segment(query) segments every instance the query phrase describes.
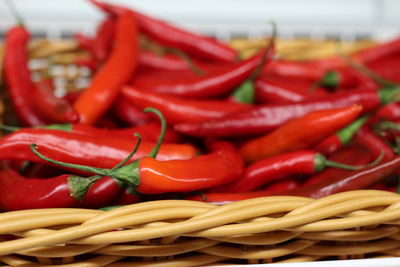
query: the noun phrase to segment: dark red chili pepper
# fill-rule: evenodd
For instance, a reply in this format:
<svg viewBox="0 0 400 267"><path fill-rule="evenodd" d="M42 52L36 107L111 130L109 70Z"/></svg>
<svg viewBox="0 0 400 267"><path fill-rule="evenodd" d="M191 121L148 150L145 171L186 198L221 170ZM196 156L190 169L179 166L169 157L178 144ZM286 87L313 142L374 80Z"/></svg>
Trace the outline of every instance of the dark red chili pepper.
<svg viewBox="0 0 400 267"><path fill-rule="evenodd" d="M321 142L314 146L313 149L325 155L332 153L337 150L343 146L348 144L356 133L368 119L370 117L365 115L358 119L348 125L342 129L341 129L334 134L328 137Z"/></svg>
<svg viewBox="0 0 400 267"><path fill-rule="evenodd" d="M68 179L74 175L66 174L48 178L29 178L25 177L9 166L5 161L0 161L0 193L2 197L0 199L0 206L1 210L6 211L45 208L59 208L76 207L97 208L111 204L114 199L120 194L121 188L114 180L108 177L104 177L89 189L82 201L71 195Z"/></svg>
<svg viewBox="0 0 400 267"><path fill-rule="evenodd" d="M137 63L138 43L138 32L135 15L131 12L127 10L118 16L116 23L115 44L113 50L101 69L96 72L89 86L80 96L74 104L74 108L80 114L80 123L90 124L94 124L108 109L113 103L117 97L122 86L130 79L136 68Z"/></svg>
<svg viewBox="0 0 400 267"><path fill-rule="evenodd" d="M94 57L96 58L98 62L104 62L110 54L112 47L114 35L115 25L115 16L108 16L102 20L98 26L96 30L96 34L93 40L93 45L92 43Z"/></svg>
<svg viewBox="0 0 400 267"><path fill-rule="evenodd" d="M370 70L376 73L380 76L390 81L399 83L400 81L400 75L399 66L400 68L399 58L400 54L396 54L398 55L389 56L378 60L373 61L368 64L365 64Z"/></svg>
<svg viewBox="0 0 400 267"><path fill-rule="evenodd" d="M396 102L395 103L391 103L384 106L378 109L372 116L369 121L369 123L375 123L381 120L396 120L400 119L400 103Z"/></svg>
<svg viewBox="0 0 400 267"><path fill-rule="evenodd" d="M161 44L170 47L175 47L189 54L192 54L209 60L227 62L232 62L236 60L237 56L237 52L229 46L221 43L214 39L189 32L171 25L165 22L148 16L137 11L133 11L135 14L142 32L149 36ZM112 14L118 14L128 9L127 8L115 5L111 5L95 0L89 0L89 1L103 10Z"/></svg>
<svg viewBox="0 0 400 267"><path fill-rule="evenodd" d="M29 144L36 143L45 154L55 159L66 161L72 163L81 164L105 168L110 168L114 166L126 156L134 146L135 142L134 138L127 138L101 137L91 136L57 130L45 129L21 129L0 139L0 159L17 159L49 164L45 161L41 160L33 154L29 148ZM192 145L186 144L163 144L157 157L158 160L187 159L196 156L197 151ZM143 142L135 155L134 159L142 158L150 152L155 143L153 142Z"/></svg>
<svg viewBox="0 0 400 267"><path fill-rule="evenodd" d="M255 84L255 99L256 103L266 104L271 103L290 103L302 101L306 99L311 97L327 95L328 93L324 89L320 88L315 88L313 91L309 89L312 85L312 82L304 79L290 77L290 78L277 75L269 74L262 74L256 79Z"/></svg>
<svg viewBox="0 0 400 267"><path fill-rule="evenodd" d="M33 99L33 105L36 110L45 118L49 121L53 123L72 122L77 122L79 119L79 115L65 99L59 98L54 95L53 80L51 79L43 79L40 81L35 83L35 88L32 92L31 98Z"/></svg>
<svg viewBox="0 0 400 267"><path fill-rule="evenodd" d="M264 70L263 72L267 74L274 74L286 77L295 77L308 80L313 82L318 81L324 76L326 72L326 68L322 68L318 62L314 61L308 61L304 62L302 61L276 60L272 60Z"/></svg>
<svg viewBox="0 0 400 267"><path fill-rule="evenodd" d="M22 24L12 27L6 34L4 50L4 77L7 84L6 88L10 97L10 100L18 117L25 126L37 126L44 125L47 123L45 119L36 112L31 95L35 88L31 78L30 70L28 68L28 54L27 47L30 35L24 26Z"/></svg>
<svg viewBox="0 0 400 267"><path fill-rule="evenodd" d="M193 98L209 98L223 95L230 91L248 79L257 68L261 62L265 65L269 59L273 56L273 44L271 43L268 47L254 56L246 60L219 68L217 71L203 75L192 77L179 76L177 79L161 80L152 78L148 79L138 78L133 82L133 86L154 92Z"/></svg>
<svg viewBox="0 0 400 267"><path fill-rule="evenodd" d="M364 90L353 90L346 92L310 99L295 103L262 105L256 106L247 111L243 111L230 114L222 118L200 123L184 123L175 125L174 129L182 133L194 136L234 136L254 134L261 134L272 130L278 127L287 121L300 117L317 110L347 107L356 104L360 104L363 108L362 112L367 113L377 108L381 105L394 101L400 89L386 89L378 90L366 89Z"/></svg>
<svg viewBox="0 0 400 267"><path fill-rule="evenodd" d="M317 83L323 86L329 88L335 89L339 88L343 89L344 88L348 88L355 89L353 88L372 89L378 89L378 85L375 81L365 74L354 68L346 66L342 68L327 71L323 78Z"/></svg>
<svg viewBox="0 0 400 267"><path fill-rule="evenodd" d="M259 191L240 193L208 193L201 196L191 196L186 199L204 201L216 204L225 204L245 199L277 195L303 196L318 199L333 194L346 191L364 189L369 188L378 183L384 180L391 175L396 173L400 168L400 157L398 156L390 160L368 168L357 171L353 171L350 175L340 176L336 176L329 180L320 181L320 182L301 187L291 190L277 192L265 191Z"/></svg>
<svg viewBox="0 0 400 267"><path fill-rule="evenodd" d="M364 145L370 149L374 156L376 156L382 153L383 153L384 157L384 160L389 160L394 158L395 154L392 148L388 145L380 138L374 134L372 130L370 130L366 125L358 130L355 136L355 141L360 143Z"/></svg>
<svg viewBox="0 0 400 267"><path fill-rule="evenodd" d="M351 106L353 107L315 111L304 116L290 121L286 123L274 131L263 136L251 140L240 146L240 153L246 162L251 162L282 153L287 152L310 148L322 140L356 119L363 108L359 105Z"/></svg>
<svg viewBox="0 0 400 267"><path fill-rule="evenodd" d="M245 168L240 177L230 184L222 186L223 192L249 192L258 189L268 184L288 177L292 175L301 174L314 174L322 171L327 167L332 167L341 169L354 170L360 169L366 166L352 166L335 162L327 159L321 154L311 150L301 150L293 152L285 153L270 157L257 161Z"/></svg>
<svg viewBox="0 0 400 267"><path fill-rule="evenodd" d="M365 64L369 63L382 58L395 55L396 54L400 53L400 38L398 38L393 40L376 45L369 48L364 49L355 53L352 57L354 60L359 61Z"/></svg>
<svg viewBox="0 0 400 267"><path fill-rule="evenodd" d="M168 122L172 124L188 122L200 122L222 117L230 113L246 110L250 108L249 105L224 101L222 100L194 100L181 98L173 96L159 94L137 89L133 87L125 87L122 91L122 96L140 109L148 107L153 107L161 111L166 118Z"/></svg>
<svg viewBox="0 0 400 267"><path fill-rule="evenodd" d="M333 161L338 162L349 165L363 165L368 163L374 160L371 152L368 148L360 144L354 143L347 146L339 149L331 154L328 158ZM315 183L321 181L328 180L332 179L337 176L343 176L347 174L351 174L353 172L349 170L340 169L336 168L328 168L323 171L310 177L306 180L304 184L307 185Z"/></svg>
<svg viewBox="0 0 400 267"><path fill-rule="evenodd" d="M127 124L132 126L145 124L153 120L153 118L150 114L144 113L143 113L141 109L140 109L135 106L129 101L126 98L119 96L115 102L112 109L113 113L118 119Z"/></svg>

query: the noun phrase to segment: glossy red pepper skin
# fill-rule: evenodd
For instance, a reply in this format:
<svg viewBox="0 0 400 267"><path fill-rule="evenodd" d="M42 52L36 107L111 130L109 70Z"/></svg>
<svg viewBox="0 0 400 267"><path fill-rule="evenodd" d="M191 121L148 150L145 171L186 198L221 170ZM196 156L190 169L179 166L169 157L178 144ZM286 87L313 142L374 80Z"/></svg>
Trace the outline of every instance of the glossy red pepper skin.
<svg viewBox="0 0 400 267"><path fill-rule="evenodd" d="M293 178L286 178L286 179L275 182L272 183L264 188L264 191L284 191L291 190L297 188L301 186L301 181L300 183L299 179Z"/></svg>
<svg viewBox="0 0 400 267"><path fill-rule="evenodd" d="M208 98L220 96L225 94L232 90L246 80L260 64L265 53L267 53L267 57L270 59L273 54L273 48L269 48L264 50L252 57L243 61L235 63L222 67L215 71L203 75L191 77L183 77L181 76L176 79L164 80L158 81L160 80L152 78L150 79L137 79L133 82L133 86L154 92L191 98Z"/></svg>
<svg viewBox="0 0 400 267"><path fill-rule="evenodd" d="M393 159L371 167L357 171L352 172L350 175L340 176L336 176L329 180L320 181L320 182L301 187L291 190L277 192L267 191L259 191L240 193L212 193L204 194L204 196L193 196L186 198L188 199L209 202L215 204L225 204L245 199L260 197L281 195L300 196L318 199L333 194L352 190L367 189L384 180L391 175L395 174L400 168L400 157L398 156Z"/></svg>
<svg viewBox="0 0 400 267"><path fill-rule="evenodd" d="M142 136L142 141L156 142L161 129L160 123L152 122L151 122L137 126L124 128L113 128L109 129L105 128L100 128L88 125L82 124L71 124L49 125L44 128L66 131L88 136L101 137L105 137L124 138L129 139L133 137L136 132ZM168 127L164 139L164 143L179 143L181 139L180 135Z"/></svg>
<svg viewBox="0 0 400 267"><path fill-rule="evenodd" d="M400 103L396 102L395 103L391 103L384 106L380 108L374 113L369 121L370 123L374 123L379 121L382 120L396 120L400 119Z"/></svg>
<svg viewBox="0 0 400 267"><path fill-rule="evenodd" d="M35 90L32 91L33 104L35 109L45 118L50 122L54 123L58 123L77 122L79 119L79 115L65 99L59 98L54 95L53 83L52 79L43 79L40 81L35 83Z"/></svg>
<svg viewBox="0 0 400 267"><path fill-rule="evenodd" d="M113 40L115 32L115 16L108 16L102 20L98 26L96 30L96 34L93 40L92 46L93 48L93 54L98 62L104 62L109 55L112 49Z"/></svg>
<svg viewBox="0 0 400 267"><path fill-rule="evenodd" d="M2 196L0 199L0 206L3 211L22 210L28 209L51 208L61 208L76 207L97 208L112 204L113 199L119 195L122 189L114 180L108 177L104 177L92 186L87 193L84 200L81 202L72 197L68 185L68 178L72 176L68 174L61 175L49 178L26 178L8 165L4 160L0 164L0 192Z"/></svg>
<svg viewBox="0 0 400 267"><path fill-rule="evenodd" d="M320 87L313 90L311 90L312 82L308 81L304 79L294 78L290 77L290 78L277 75L267 75L263 74L258 77L255 81L255 99L256 103L264 104L273 103L290 103L302 101L309 98L326 95L329 93Z"/></svg>
<svg viewBox="0 0 400 267"><path fill-rule="evenodd" d="M310 150L301 150L293 152L285 153L263 159L255 162L246 167L240 177L233 182L220 188L220 192L248 192L256 190L270 183L282 180L292 175L301 174L313 174L321 170L319 168L324 166L318 166L317 160L318 154L317 152Z"/></svg>
<svg viewBox="0 0 400 267"><path fill-rule="evenodd" d="M112 108L112 112L115 116L117 118L121 121L128 125L132 126L145 124L153 120L153 119L151 115L147 113L143 113L142 110L135 106L129 101L126 98L119 96L116 100Z"/></svg>
<svg viewBox="0 0 400 267"><path fill-rule="evenodd" d="M372 153L374 157L378 157L382 152L383 154L383 159L385 160L389 160L395 158L395 154L392 148L388 145L380 138L376 135L366 126L364 126L356 133L355 137L355 141L360 143L364 145L369 148Z"/></svg>
<svg viewBox="0 0 400 267"><path fill-rule="evenodd" d="M279 104L259 105L249 110L230 114L222 118L200 123L185 123L175 125L174 128L177 131L188 135L205 137L210 136L240 136L252 134L263 134L276 128L288 121L305 115L313 111L328 109L347 107L356 104L360 104L363 108L362 112L367 113L379 107L383 101L376 90L367 89L365 90L355 90L322 97L317 97L299 102L295 103Z"/></svg>
<svg viewBox="0 0 400 267"><path fill-rule="evenodd" d="M136 142L135 138L126 138L102 137L88 136L64 131L43 129L22 129L0 139L0 160L7 159L17 159L48 164L48 163L35 156L29 148L30 144L36 143L39 147L41 152L47 156L60 161L104 168L111 168L124 159L134 147ZM184 144L163 144L157 157L158 160L184 159L188 159L196 156L197 151L192 145ZM151 151L155 144L154 142L142 142L137 152L132 160L138 159L144 157Z"/></svg>
<svg viewBox="0 0 400 267"><path fill-rule="evenodd" d="M168 123L172 124L190 122L200 122L223 117L227 114L250 109L251 105L229 102L221 100L208 100L186 99L172 96L149 92L132 87L125 87L122 91L122 96L127 100L140 109L143 109L147 107L152 107L161 111L165 117Z"/></svg>
<svg viewBox="0 0 400 267"><path fill-rule="evenodd" d="M138 21L141 31L163 45L171 47L175 47L185 52L205 59L214 61L231 62L235 61L237 57L237 52L227 45L221 43L214 39L189 32L167 23L136 11L134 12L138 19ZM119 14L128 8L120 6L105 4L106 3L95 0L89 0L101 9L112 14Z"/></svg>
<svg viewBox="0 0 400 267"><path fill-rule="evenodd" d="M28 62L29 58L27 49L30 36L29 32L22 25L12 27L6 34L4 50L4 60L3 64L4 72L4 77L7 84L6 88L10 97L11 102L20 121L26 126L39 126L47 124L46 120L36 112L32 99L31 94L35 89L28 66Z"/></svg>
<svg viewBox="0 0 400 267"><path fill-rule="evenodd" d="M301 149L307 149L311 147L337 131L356 119L363 108L359 105L355 105L348 108L343 108L323 110L312 112L300 118L289 121L274 131L263 136L251 140L240 146L240 153L246 162L251 162L286 152L295 151Z"/></svg>
<svg viewBox="0 0 400 267"><path fill-rule="evenodd" d="M239 176L243 168L243 161L231 143L225 142L217 142L211 145L211 153L185 160L158 161L157 159L147 157L140 160L138 170L140 179L140 183L136 188L137 191L144 194L155 194L171 192L188 192L212 187L231 182Z"/></svg>
<svg viewBox="0 0 400 267"><path fill-rule="evenodd" d="M352 165L363 165L367 164L375 159L372 154L370 150L366 147L360 144L352 144L347 147L344 147L331 154L328 158L333 161L345 164ZM351 170L347 170L335 168L327 168L325 170L310 177L305 181L304 185L307 185L320 182L321 181L325 181L333 179L337 176L343 176L351 174L352 172Z"/></svg>
<svg viewBox="0 0 400 267"><path fill-rule="evenodd" d="M95 74L89 86L80 96L74 104L74 108L80 114L80 123L90 124L94 124L111 106L117 97L122 86L129 81L135 70L137 65L138 43L138 30L135 16L131 11L127 11L119 15L116 22L115 45L109 57L102 67Z"/></svg>

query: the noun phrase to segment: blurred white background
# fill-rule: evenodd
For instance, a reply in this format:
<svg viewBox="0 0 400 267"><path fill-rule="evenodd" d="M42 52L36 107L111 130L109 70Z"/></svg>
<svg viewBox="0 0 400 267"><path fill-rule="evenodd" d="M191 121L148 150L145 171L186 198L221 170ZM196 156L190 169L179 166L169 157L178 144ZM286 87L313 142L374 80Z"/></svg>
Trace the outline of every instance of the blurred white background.
<svg viewBox="0 0 400 267"><path fill-rule="evenodd" d="M108 0L112 2L127 5L190 29L214 36L224 40L233 37L258 37L269 33L267 21L272 20L277 21L280 36L291 38L302 36L316 38L360 39L370 37L380 40L388 39L400 33L400 1L396 0L185 0ZM29 27L36 35L54 38L67 37L77 31L90 33L94 30L94 26L103 14L97 9L85 0L12 0L19 11L26 20ZM3 0L0 0L0 34L4 35L4 32L14 21Z"/></svg>

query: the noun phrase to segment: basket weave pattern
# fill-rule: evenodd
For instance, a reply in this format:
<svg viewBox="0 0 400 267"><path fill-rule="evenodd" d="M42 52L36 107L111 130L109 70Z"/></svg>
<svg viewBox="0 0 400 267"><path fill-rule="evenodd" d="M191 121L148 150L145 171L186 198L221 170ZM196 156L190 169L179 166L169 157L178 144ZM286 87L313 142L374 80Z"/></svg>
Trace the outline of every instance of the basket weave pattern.
<svg viewBox="0 0 400 267"><path fill-rule="evenodd" d="M220 206L199 202L180 200L163 200L139 203L108 211L81 209L49 209L8 212L0 215L0 226L3 236L0 246L0 261L13 266L41 266L49 264L60 264L66 266L194 266L218 263L258 263L311 261L315 260L372 257L400 256L400 194L374 190L359 190L332 195L318 200L299 197L280 196L251 199Z"/></svg>

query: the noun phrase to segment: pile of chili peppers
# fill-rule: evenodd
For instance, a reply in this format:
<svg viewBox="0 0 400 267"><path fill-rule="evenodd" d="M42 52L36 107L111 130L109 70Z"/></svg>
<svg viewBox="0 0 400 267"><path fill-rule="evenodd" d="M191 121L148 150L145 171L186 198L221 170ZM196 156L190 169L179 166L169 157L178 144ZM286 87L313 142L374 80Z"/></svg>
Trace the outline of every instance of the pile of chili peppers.
<svg viewBox="0 0 400 267"><path fill-rule="evenodd" d="M5 211L38 208L77 207L96 208L167 198L184 198L221 204L259 196L290 195L318 198L342 191L362 189L397 190L400 165L400 71L400 38L349 55L303 62L283 60L276 56L274 47L275 31L266 47L250 58L241 59L235 50L216 40L193 33L126 7L88 0L105 15L92 36L75 34L79 46L90 54L90 58L74 62L92 69L92 78L87 89L56 98L51 77L33 80L29 69L27 48L30 38L28 27L20 21L6 33L4 66L6 90L21 125L1 127L9 133L0 139L0 209ZM142 37L158 45L159 51L155 51L139 44Z"/></svg>

